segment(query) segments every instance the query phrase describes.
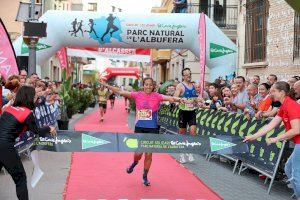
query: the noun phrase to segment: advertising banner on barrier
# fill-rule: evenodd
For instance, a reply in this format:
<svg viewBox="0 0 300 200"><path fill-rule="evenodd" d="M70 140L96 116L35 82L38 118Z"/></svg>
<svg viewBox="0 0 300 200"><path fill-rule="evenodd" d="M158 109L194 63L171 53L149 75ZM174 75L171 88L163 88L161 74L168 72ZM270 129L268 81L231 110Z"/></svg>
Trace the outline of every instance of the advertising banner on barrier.
<svg viewBox="0 0 300 200"><path fill-rule="evenodd" d="M40 128L41 127L51 125L55 125L57 121L59 113L59 112L58 108L53 105L39 104L39 105L35 107L34 113L36 121L36 122Z"/></svg>
<svg viewBox="0 0 300 200"><path fill-rule="evenodd" d="M56 124L59 113L58 109L53 105L40 104L38 105L37 105L34 111L34 113L37 125L41 128L42 127L50 125L54 125ZM14 146L17 150L19 152L20 152L31 146L33 143L35 135L31 132L30 131L26 131L26 132L16 139L16 142Z"/></svg>
<svg viewBox="0 0 300 200"><path fill-rule="evenodd" d="M81 132L67 131L59 131L57 137L38 137L34 143L34 149L39 150L61 152L140 152L171 153L183 153L206 154L210 153L221 154L229 154L244 153L248 152L248 145L242 142L242 138L233 136L187 136L163 134L142 134L134 133L136 134L116 133Z"/></svg>
<svg viewBox="0 0 300 200"><path fill-rule="evenodd" d="M257 120L253 118L249 120L241 114L226 112L217 111L209 109L199 109L196 114L197 118L197 134L204 136L215 136L215 135L244 137L255 133L269 121L266 120ZM249 147L249 153L243 154L238 154L233 156L238 159L253 165L269 173L273 173L275 169L278 159L280 159L280 152L283 147L284 149L284 143L280 142L268 146L266 143L266 139L270 137L274 137L281 134L285 132L283 124L272 130L265 136L255 141L248 143ZM176 107L172 108L167 105L162 105L159 111L159 121L160 125L164 127L173 132L178 132L177 124L178 118L178 113L179 109Z"/></svg>

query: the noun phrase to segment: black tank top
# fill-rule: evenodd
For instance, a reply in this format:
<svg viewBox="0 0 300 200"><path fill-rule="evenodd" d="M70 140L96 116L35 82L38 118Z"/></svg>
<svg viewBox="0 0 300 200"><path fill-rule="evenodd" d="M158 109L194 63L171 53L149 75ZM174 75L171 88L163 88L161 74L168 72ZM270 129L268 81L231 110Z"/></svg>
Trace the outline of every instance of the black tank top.
<svg viewBox="0 0 300 200"><path fill-rule="evenodd" d="M26 131L29 130L35 133L36 134L45 135L50 132L50 130L49 126L42 128L38 128L35 122L35 119L33 114L30 109L23 107L17 107L9 106L3 113L0 118L0 143L5 143L14 144L17 137L21 135Z"/></svg>

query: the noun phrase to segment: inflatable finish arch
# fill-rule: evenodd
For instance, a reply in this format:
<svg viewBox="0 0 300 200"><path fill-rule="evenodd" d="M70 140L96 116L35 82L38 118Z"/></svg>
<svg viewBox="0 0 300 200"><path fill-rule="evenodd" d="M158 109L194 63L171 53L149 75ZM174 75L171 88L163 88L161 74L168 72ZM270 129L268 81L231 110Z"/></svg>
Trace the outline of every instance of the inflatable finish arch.
<svg viewBox="0 0 300 200"><path fill-rule="evenodd" d="M139 70L140 72L139 67L126 67L128 68L122 67L107 67L100 75L100 79L108 80L112 77L117 76L133 76L139 79L140 75Z"/></svg>
<svg viewBox="0 0 300 200"><path fill-rule="evenodd" d="M199 58L200 45L198 35L200 14L181 14L169 13L167 14L153 13L145 15L128 15L124 13L120 13L106 14L93 12L79 11L56 11L52 10L46 12L39 20L47 23L47 38L40 39L37 49L37 64L41 65L49 58L57 52L62 46L95 47L137 48L166 49L189 49ZM205 19L206 29L206 64L210 69L211 79L231 74L235 71L236 65L236 46L206 15ZM17 56L29 54L27 47L23 42L23 38L19 37L13 44Z"/></svg>

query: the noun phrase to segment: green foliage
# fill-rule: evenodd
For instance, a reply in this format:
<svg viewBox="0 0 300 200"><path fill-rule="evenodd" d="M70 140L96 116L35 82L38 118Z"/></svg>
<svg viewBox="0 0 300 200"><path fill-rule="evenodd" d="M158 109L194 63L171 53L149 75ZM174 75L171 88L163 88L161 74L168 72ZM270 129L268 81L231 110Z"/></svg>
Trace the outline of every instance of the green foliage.
<svg viewBox="0 0 300 200"><path fill-rule="evenodd" d="M67 114L70 104L72 101L71 94L72 82L71 77L68 77L68 79L66 79L66 69L64 69L62 73L63 83L62 81L61 87L59 93L61 100L62 98L61 109L61 120L66 121L68 120L68 118Z"/></svg>
<svg viewBox="0 0 300 200"><path fill-rule="evenodd" d="M136 104L134 100L130 99L129 100L130 106L130 110L135 111L136 109ZM134 86L132 86L134 91L139 91L140 89L138 83L138 79L136 79L133 85Z"/></svg>
<svg viewBox="0 0 300 200"><path fill-rule="evenodd" d="M79 88L75 89L77 96L78 101L77 102L79 109L80 110L82 111L88 108L90 104L94 101L94 98L93 93L91 89L82 89L80 88L78 89Z"/></svg>
<svg viewBox="0 0 300 200"><path fill-rule="evenodd" d="M133 89L136 91L140 90L138 83L138 79L135 79L135 81L133 85Z"/></svg>
<svg viewBox="0 0 300 200"><path fill-rule="evenodd" d="M61 111L61 120L66 121L74 114L78 112L80 110L85 110L94 100L93 89L72 88L72 81L71 77L66 78L66 70L63 70L62 75L63 80L59 94L62 100ZM97 89L97 72L94 72L94 75L92 79L92 84L93 88Z"/></svg>

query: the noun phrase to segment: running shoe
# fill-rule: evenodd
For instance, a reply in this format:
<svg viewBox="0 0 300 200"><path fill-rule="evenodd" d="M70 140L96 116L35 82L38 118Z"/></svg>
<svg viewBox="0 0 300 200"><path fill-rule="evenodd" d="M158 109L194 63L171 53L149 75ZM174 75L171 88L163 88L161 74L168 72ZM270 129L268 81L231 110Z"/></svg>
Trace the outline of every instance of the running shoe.
<svg viewBox="0 0 300 200"><path fill-rule="evenodd" d="M126 171L129 175L130 174L133 172L134 168L134 166L132 165L126 169Z"/></svg>
<svg viewBox="0 0 300 200"><path fill-rule="evenodd" d="M194 156L192 155L194 154L187 154L188 160L190 162L194 162L195 160Z"/></svg>
<svg viewBox="0 0 300 200"><path fill-rule="evenodd" d="M180 154L180 157L179 162L182 164L186 163L186 160L184 154Z"/></svg>
<svg viewBox="0 0 300 200"><path fill-rule="evenodd" d="M148 181L147 177L143 177L143 184L146 186L150 186L150 182Z"/></svg>

